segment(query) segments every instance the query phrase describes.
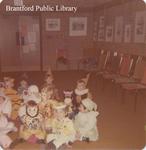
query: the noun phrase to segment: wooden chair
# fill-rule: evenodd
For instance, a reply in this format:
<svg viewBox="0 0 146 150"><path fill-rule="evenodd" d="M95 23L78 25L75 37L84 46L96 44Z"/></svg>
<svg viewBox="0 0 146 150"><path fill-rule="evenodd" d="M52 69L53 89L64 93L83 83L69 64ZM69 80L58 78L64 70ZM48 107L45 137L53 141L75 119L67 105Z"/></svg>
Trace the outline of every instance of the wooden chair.
<svg viewBox="0 0 146 150"><path fill-rule="evenodd" d="M114 72L105 72L107 73L103 74L103 78L106 80L112 80L118 75L119 75L120 70L123 60L123 54L118 54L118 56L114 58L118 59L117 60L116 62L113 58L113 64L117 63L116 64L116 69L115 67Z"/></svg>
<svg viewBox="0 0 146 150"><path fill-rule="evenodd" d="M101 75L105 70L105 69L107 62L108 59L110 55L110 51L107 51L101 50L101 53L99 58L99 62L97 68L97 75Z"/></svg>
<svg viewBox="0 0 146 150"><path fill-rule="evenodd" d="M134 104L134 109L136 112L136 108L138 95L141 90L145 90L146 88L146 61L143 61L142 59L141 64L140 66L140 62L137 66L139 66L139 68L136 68L135 76L133 77L140 78L141 78L141 81L139 82L131 83L127 83L121 84L122 92L122 100L124 103L125 99L125 93L126 91L135 93Z"/></svg>
<svg viewBox="0 0 146 150"><path fill-rule="evenodd" d="M113 80L114 83L119 84L123 83L128 81L130 77L134 74L134 70L137 62L138 60L138 56L127 56L127 58L126 56L124 60L123 58L123 60L120 71L119 76L115 77ZM134 83L134 80L130 80L131 82L133 81Z"/></svg>

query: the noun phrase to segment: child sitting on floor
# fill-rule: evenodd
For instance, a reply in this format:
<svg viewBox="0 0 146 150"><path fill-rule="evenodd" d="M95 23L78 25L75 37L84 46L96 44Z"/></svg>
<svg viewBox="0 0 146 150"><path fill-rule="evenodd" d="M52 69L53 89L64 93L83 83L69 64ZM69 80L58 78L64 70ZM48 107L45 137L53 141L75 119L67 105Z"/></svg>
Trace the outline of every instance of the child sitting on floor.
<svg viewBox="0 0 146 150"><path fill-rule="evenodd" d="M25 139L23 140L27 141L31 143L35 143L37 142L39 143L43 143L44 141L45 136L45 132L43 123L44 123L43 117L40 112L39 109L39 108L38 104L34 101L33 100L31 101L32 100L28 101L25 108L26 108L25 112L27 113L22 112L21 118L22 124L20 128L20 138Z"/></svg>
<svg viewBox="0 0 146 150"><path fill-rule="evenodd" d="M9 97L12 103L12 113L11 118L12 120L16 120L18 116L18 111L20 106L22 102L20 98L20 97L17 92L14 88L14 82L15 80L13 78L9 77L4 77L5 89L4 91L5 95Z"/></svg>
<svg viewBox="0 0 146 150"><path fill-rule="evenodd" d="M12 140L7 134L12 131L15 131L16 133L17 129L12 122L9 121L9 119L11 115L11 102L8 97L5 96L4 93L0 93L0 146L2 146L4 148L9 148L10 144L11 146Z"/></svg>
<svg viewBox="0 0 146 150"><path fill-rule="evenodd" d="M97 105L91 100L88 98L86 99L84 99L81 103L79 107L79 112L75 117L74 125L77 132L77 136L80 141L85 141L89 142L90 141L94 141L98 140L98 134L97 125L97 121L96 117L100 114L95 110L97 109Z"/></svg>
<svg viewBox="0 0 146 150"><path fill-rule="evenodd" d="M23 96L23 92L28 90L28 82L24 79L23 78L20 82L20 84L17 90L19 95L20 95L21 98Z"/></svg>
<svg viewBox="0 0 146 150"><path fill-rule="evenodd" d="M38 86L34 85L30 85L28 88L28 90L24 90L22 98L23 98L24 102L25 103L26 103L30 100L32 100L36 102L36 103L40 103L41 101L41 94L40 94Z"/></svg>
<svg viewBox="0 0 146 150"><path fill-rule="evenodd" d="M73 95L73 91L65 91L63 92L65 97L64 100L64 102L66 105L67 116L71 119L74 119L75 115L75 113L72 101L73 100L72 93Z"/></svg>
<svg viewBox="0 0 146 150"><path fill-rule="evenodd" d="M66 116L66 105L62 103L59 103L58 105L54 107L54 119L52 121L52 129L48 135L47 136L47 141L49 148L55 147L53 148L58 149L64 146L67 146L70 142L74 142L75 138L75 131L72 120L71 120L67 117Z"/></svg>

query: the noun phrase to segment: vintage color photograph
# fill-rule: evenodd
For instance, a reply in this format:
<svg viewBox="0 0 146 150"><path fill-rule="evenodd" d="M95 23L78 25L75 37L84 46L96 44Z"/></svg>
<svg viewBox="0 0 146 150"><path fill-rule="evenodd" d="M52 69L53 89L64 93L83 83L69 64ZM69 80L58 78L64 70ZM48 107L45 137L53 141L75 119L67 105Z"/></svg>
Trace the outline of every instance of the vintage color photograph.
<svg viewBox="0 0 146 150"><path fill-rule="evenodd" d="M146 0L0 0L0 150L146 150Z"/></svg>

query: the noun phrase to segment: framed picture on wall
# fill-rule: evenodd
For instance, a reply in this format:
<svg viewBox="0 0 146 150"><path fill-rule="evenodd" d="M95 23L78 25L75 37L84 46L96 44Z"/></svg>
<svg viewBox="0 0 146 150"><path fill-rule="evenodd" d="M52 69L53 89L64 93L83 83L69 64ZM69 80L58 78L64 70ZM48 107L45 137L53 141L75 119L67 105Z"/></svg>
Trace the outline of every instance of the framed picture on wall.
<svg viewBox="0 0 146 150"><path fill-rule="evenodd" d="M146 12L144 11L140 11L142 12L138 12L136 13L135 24L135 42L140 43L144 43L145 41L145 33L146 29L144 28L146 28L145 23L146 25L146 18L145 20Z"/></svg>
<svg viewBox="0 0 146 150"><path fill-rule="evenodd" d="M46 31L60 31L60 19L58 18L55 18L51 19L46 19Z"/></svg>
<svg viewBox="0 0 146 150"><path fill-rule="evenodd" d="M128 24L126 26L125 24L124 35L124 42L126 43L130 43L131 41L131 26L132 25Z"/></svg>
<svg viewBox="0 0 146 150"><path fill-rule="evenodd" d="M105 22L105 17L104 16L100 16L99 19L99 28L104 28Z"/></svg>
<svg viewBox="0 0 146 150"><path fill-rule="evenodd" d="M112 42L113 40L113 26L112 25L108 25L107 27L106 25L106 41L108 42Z"/></svg>
<svg viewBox="0 0 146 150"><path fill-rule="evenodd" d="M103 29L99 29L98 34L98 41L104 41L104 27Z"/></svg>
<svg viewBox="0 0 146 150"><path fill-rule="evenodd" d="M122 42L123 32L123 17L121 16L119 16L115 18L115 42Z"/></svg>
<svg viewBox="0 0 146 150"><path fill-rule="evenodd" d="M87 17L70 17L69 22L69 35L72 36L86 36L87 34Z"/></svg>

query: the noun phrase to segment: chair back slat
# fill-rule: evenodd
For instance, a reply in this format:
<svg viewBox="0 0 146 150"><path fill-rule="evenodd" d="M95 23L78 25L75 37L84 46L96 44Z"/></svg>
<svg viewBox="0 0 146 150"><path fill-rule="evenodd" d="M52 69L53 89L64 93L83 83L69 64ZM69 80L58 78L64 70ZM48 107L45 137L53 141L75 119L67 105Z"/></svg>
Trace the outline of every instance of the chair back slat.
<svg viewBox="0 0 146 150"><path fill-rule="evenodd" d="M121 59L121 55L119 54L115 51L116 52L112 52L106 66L106 70L109 72L114 73L116 73L119 68L120 61Z"/></svg>
<svg viewBox="0 0 146 150"><path fill-rule="evenodd" d="M99 61L97 69L98 71L102 71L105 67L108 56L109 55L107 51L102 50L99 58Z"/></svg>
<svg viewBox="0 0 146 150"><path fill-rule="evenodd" d="M121 63L120 73L119 71L120 75L127 76L129 75L130 68L131 66L132 60L130 56L131 55L124 55L123 59Z"/></svg>
<svg viewBox="0 0 146 150"><path fill-rule="evenodd" d="M133 78L141 80L143 76L144 72L144 69L146 65L146 61L143 60L141 56L140 55L135 66L135 70L134 73Z"/></svg>
<svg viewBox="0 0 146 150"><path fill-rule="evenodd" d="M142 84L146 84L146 66L144 69L144 73L141 81Z"/></svg>
<svg viewBox="0 0 146 150"><path fill-rule="evenodd" d="M129 76L133 76L135 68L136 65L138 60L139 56L135 55L133 55L131 56L133 61L132 62L130 67Z"/></svg>

